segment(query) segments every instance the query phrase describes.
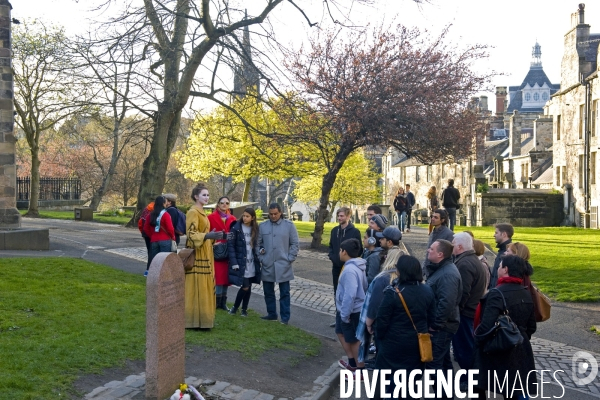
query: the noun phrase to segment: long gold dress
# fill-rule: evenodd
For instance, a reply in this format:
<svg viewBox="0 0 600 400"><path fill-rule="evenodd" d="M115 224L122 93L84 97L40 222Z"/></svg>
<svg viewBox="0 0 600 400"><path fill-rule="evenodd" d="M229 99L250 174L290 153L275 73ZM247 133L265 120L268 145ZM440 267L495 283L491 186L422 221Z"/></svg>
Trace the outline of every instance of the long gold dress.
<svg viewBox="0 0 600 400"><path fill-rule="evenodd" d="M188 239L195 249L195 260L194 267L185 273L185 318L186 328L213 328L214 324L216 304L215 293L213 247L213 240L205 240L205 235L209 232L210 226L208 219L203 209L195 205L186 213L186 231Z"/></svg>

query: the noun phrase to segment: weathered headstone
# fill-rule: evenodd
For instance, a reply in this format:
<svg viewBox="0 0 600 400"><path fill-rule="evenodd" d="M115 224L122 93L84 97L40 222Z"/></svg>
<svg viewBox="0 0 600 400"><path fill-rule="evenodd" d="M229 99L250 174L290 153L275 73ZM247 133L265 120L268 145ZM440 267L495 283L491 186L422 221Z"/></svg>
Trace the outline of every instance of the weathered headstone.
<svg viewBox="0 0 600 400"><path fill-rule="evenodd" d="M173 253L159 253L152 261L147 279L146 346L146 399L162 400L171 396L184 380L185 368L185 305L184 300L185 278L184 269L179 257Z"/></svg>

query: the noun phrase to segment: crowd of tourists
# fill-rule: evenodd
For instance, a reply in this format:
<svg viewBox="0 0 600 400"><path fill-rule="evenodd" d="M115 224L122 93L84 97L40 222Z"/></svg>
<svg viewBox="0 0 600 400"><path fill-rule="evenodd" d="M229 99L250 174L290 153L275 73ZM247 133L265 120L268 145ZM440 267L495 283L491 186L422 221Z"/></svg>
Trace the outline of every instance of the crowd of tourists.
<svg viewBox="0 0 600 400"><path fill-rule="evenodd" d="M485 245L468 231L453 233L453 227L459 196L450 179L440 206L434 186L428 192L430 223L426 260L419 260L405 253L398 247L403 231L410 232L410 210L414 202L409 198L410 188L399 189L394 204L398 217L398 227L389 226L379 207L374 205L368 208L369 227L360 243L356 236L360 234L349 221L350 209L340 208L337 214L339 225L331 234L330 249L336 306L336 333L348 360L339 359L339 365L353 373L355 379L363 380L362 370L406 370L406 377L414 370L436 370L436 374L449 374L453 369L452 356L461 369L479 369L474 398L486 399L486 389L503 395L505 399L528 399L528 393L536 393L536 377L528 373L536 368L530 340L538 322L542 321L539 300L530 278L534 271L529 262L529 251L523 243L512 243L514 228L508 223L496 223L494 237L498 250L494 264L490 267L485 256ZM496 327L507 315L516 326L513 333L515 341L501 347L496 342ZM425 360L421 346L430 341L431 357ZM467 374L460 377L460 391L467 392ZM509 385L487 379L494 376L506 377ZM384 391L391 394L395 388L393 379ZM526 385L512 392L514 381ZM430 336L422 344L420 336Z"/></svg>

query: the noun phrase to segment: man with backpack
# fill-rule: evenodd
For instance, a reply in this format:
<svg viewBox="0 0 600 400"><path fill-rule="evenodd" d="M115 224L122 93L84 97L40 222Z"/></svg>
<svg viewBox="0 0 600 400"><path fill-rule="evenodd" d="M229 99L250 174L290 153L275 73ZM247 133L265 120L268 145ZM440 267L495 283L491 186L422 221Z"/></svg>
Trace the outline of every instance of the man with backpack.
<svg viewBox="0 0 600 400"><path fill-rule="evenodd" d="M168 193L163 195L166 201L165 204L166 210L171 217L173 224L175 232L176 243L179 245L181 236L186 234L186 218L185 214L176 207L176 202L177 196L174 194Z"/></svg>

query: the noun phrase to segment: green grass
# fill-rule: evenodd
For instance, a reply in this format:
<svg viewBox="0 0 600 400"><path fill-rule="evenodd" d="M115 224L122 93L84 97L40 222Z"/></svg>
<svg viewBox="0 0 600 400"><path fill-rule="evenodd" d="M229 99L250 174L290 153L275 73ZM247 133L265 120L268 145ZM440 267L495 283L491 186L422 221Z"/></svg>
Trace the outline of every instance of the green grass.
<svg viewBox="0 0 600 400"><path fill-rule="evenodd" d="M133 215L132 213L122 213L122 215L113 211L107 211L109 212L95 213L94 212L93 219L94 222L106 223L124 225L130 220ZM74 211L52 211L40 210L39 214L41 218L57 219L68 220L74 220ZM28 210L20 210L21 214L24 215Z"/></svg>
<svg viewBox="0 0 600 400"><path fill-rule="evenodd" d="M309 238L312 236L310 235L314 230L315 222L309 222L293 221L298 231L299 237L304 238ZM324 230L322 238L322 245L329 246L330 233L333 228L339 224L336 223L325 223ZM368 229L368 224L353 224L362 234Z"/></svg>
<svg viewBox="0 0 600 400"><path fill-rule="evenodd" d="M62 258L0 258L0 372L0 399L50 399L67 398L74 394L72 384L78 376L94 373L101 373L103 369L123 365L127 359L137 360L145 358L145 281L142 277L78 259ZM224 312L217 312L215 330L185 332L188 345L202 345L214 350L237 350L249 358L257 358L274 348L289 349L300 356L317 354L321 341L297 328L260 320L254 312L248 318L234 317Z"/></svg>
<svg viewBox="0 0 600 400"><path fill-rule="evenodd" d="M585 302L600 302L600 248L598 244L600 240L600 230L559 227L538 228L516 227L512 242L521 242L529 247L531 254L530 262L534 268L533 282L547 295L558 301ZM456 226L455 231L470 230L479 239L490 246L495 251L496 244L493 238L494 227L466 227Z"/></svg>

